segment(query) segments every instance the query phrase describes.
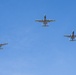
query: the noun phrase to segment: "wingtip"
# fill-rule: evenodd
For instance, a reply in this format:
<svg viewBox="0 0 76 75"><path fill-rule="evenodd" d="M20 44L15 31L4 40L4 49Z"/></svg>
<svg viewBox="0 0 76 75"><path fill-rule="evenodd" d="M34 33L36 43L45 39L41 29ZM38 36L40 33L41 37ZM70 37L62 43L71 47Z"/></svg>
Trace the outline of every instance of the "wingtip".
<svg viewBox="0 0 76 75"><path fill-rule="evenodd" d="M37 22L37 20L34 21Z"/></svg>

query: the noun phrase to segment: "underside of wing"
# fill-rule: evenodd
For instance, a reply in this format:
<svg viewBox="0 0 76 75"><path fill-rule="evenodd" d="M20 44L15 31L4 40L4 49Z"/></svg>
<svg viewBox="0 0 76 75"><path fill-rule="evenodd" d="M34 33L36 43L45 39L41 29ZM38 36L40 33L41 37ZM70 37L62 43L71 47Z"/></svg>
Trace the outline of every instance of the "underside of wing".
<svg viewBox="0 0 76 75"><path fill-rule="evenodd" d="M44 22L44 20L34 20L37 22Z"/></svg>
<svg viewBox="0 0 76 75"><path fill-rule="evenodd" d="M56 20L45 20L48 22L54 22Z"/></svg>
<svg viewBox="0 0 76 75"><path fill-rule="evenodd" d="M64 37L71 37L71 35L64 35Z"/></svg>

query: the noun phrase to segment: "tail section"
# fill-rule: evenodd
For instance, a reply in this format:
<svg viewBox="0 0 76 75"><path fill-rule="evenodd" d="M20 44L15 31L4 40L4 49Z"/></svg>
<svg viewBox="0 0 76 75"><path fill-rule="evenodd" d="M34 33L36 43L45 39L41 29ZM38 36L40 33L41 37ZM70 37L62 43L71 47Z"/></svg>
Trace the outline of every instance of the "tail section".
<svg viewBox="0 0 76 75"><path fill-rule="evenodd" d="M72 35L74 35L74 31L73 30Z"/></svg>

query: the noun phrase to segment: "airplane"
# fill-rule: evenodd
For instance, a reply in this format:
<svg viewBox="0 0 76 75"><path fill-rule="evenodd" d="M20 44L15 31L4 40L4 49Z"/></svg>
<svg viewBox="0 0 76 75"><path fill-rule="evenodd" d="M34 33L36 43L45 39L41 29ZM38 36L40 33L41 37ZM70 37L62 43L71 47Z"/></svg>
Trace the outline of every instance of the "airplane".
<svg viewBox="0 0 76 75"><path fill-rule="evenodd" d="M4 49L1 47L8 44L9 43L2 43L4 44L0 44L0 49Z"/></svg>
<svg viewBox="0 0 76 75"><path fill-rule="evenodd" d="M75 41L76 41L76 40L75 40L76 36L74 33L74 30L71 35L64 35L64 36L72 39L69 41Z"/></svg>
<svg viewBox="0 0 76 75"><path fill-rule="evenodd" d="M56 20L47 20L46 18L46 14L44 17L44 20L34 20L37 22L41 22L45 25L42 26L46 26L44 27L48 26L47 23L50 22L54 22Z"/></svg>

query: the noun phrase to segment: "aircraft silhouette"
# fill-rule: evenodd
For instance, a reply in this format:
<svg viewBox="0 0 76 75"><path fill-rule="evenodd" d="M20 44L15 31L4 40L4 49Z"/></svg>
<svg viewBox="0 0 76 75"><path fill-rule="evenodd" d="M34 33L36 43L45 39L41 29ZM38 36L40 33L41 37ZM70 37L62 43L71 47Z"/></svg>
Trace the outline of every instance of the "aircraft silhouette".
<svg viewBox="0 0 76 75"><path fill-rule="evenodd" d="M37 22L41 22L45 25L42 25L46 27L48 26L47 23L50 22L54 22L56 20L48 20L46 19L46 15L45 15L43 20L34 20Z"/></svg>
<svg viewBox="0 0 76 75"><path fill-rule="evenodd" d="M75 41L76 41L76 40L75 40L76 36L74 33L74 30L71 35L64 35L64 36L72 39L69 41Z"/></svg>

